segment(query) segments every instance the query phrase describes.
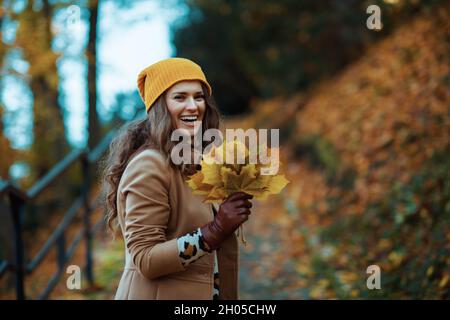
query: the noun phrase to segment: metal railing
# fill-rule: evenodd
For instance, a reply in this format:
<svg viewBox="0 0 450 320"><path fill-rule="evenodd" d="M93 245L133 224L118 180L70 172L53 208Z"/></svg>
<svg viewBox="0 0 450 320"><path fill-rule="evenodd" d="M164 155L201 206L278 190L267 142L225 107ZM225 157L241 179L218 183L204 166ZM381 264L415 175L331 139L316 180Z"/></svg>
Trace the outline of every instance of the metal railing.
<svg viewBox="0 0 450 320"><path fill-rule="evenodd" d="M0 180L0 199L6 196L8 200L13 228L14 241L14 261L0 261L0 279L8 272L14 273L16 299L22 300L27 298L25 287L25 277L31 274L42 262L52 248L56 246L56 256L57 270L51 277L47 285L37 298L46 300L59 281L66 265L72 257L80 242L84 239L85 251L85 273L87 281L91 286L94 282L92 250L92 238L104 223L104 219L100 219L92 228L91 214L100 204L102 200L100 194L94 201L90 202L90 192L93 182L91 178L91 169L107 149L117 130L113 128L91 152L87 148L74 150L70 153L27 191L22 190L11 182ZM30 204L58 178L70 168L81 161L82 174L83 178L80 195L74 200L69 208L65 213L62 220L37 253L30 261L25 262L24 255L24 246L22 228L22 223L25 207ZM83 212L82 226L68 247L66 243L66 232L81 208ZM136 119L137 112L133 118Z"/></svg>

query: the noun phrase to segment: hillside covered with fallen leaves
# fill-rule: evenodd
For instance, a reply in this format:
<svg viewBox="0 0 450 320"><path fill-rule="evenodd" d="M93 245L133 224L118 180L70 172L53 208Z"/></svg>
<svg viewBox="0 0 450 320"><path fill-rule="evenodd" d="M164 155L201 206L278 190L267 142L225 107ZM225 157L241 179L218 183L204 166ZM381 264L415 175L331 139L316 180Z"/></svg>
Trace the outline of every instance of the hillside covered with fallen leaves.
<svg viewBox="0 0 450 320"><path fill-rule="evenodd" d="M284 290L289 292L281 298L412 298L441 299L450 297L450 116L450 3L425 12L399 28L388 38L370 47L366 54L336 77L322 83L307 93L302 92L294 96L254 102L251 115L243 120L229 120L227 127L280 128L284 168L287 177L291 182L281 196L266 202L256 204L252 217L246 225L246 232L257 242L244 251L243 264L253 282L269 282L274 296ZM374 264L381 268L381 290L367 290L367 267ZM286 276L286 268L292 268L289 282L277 287L278 280ZM256 293L243 293L245 298L269 297ZM279 239L268 237L276 227ZM258 264L245 260L254 256L258 257Z"/></svg>

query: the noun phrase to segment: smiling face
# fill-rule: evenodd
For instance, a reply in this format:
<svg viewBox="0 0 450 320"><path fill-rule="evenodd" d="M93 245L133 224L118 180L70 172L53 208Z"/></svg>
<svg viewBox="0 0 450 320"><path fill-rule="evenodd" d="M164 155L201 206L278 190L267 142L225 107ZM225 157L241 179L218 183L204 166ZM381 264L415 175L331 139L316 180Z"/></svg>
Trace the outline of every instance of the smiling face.
<svg viewBox="0 0 450 320"><path fill-rule="evenodd" d="M194 124L200 124L203 119L205 113L206 105L204 94L202 90L201 82L196 80L192 81L182 81L175 84L166 92L165 99L169 112L177 129L184 129L188 130L192 137L195 134L194 129Z"/></svg>

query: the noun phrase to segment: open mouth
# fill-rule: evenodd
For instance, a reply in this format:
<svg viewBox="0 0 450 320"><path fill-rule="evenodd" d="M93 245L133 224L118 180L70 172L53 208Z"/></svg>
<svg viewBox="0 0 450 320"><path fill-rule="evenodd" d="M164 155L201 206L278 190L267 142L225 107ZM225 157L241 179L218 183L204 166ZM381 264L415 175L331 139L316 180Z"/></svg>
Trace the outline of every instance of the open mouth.
<svg viewBox="0 0 450 320"><path fill-rule="evenodd" d="M192 125L193 125L194 122L197 121L198 117L199 116L195 115L193 116L182 116L181 115L180 120L187 124Z"/></svg>

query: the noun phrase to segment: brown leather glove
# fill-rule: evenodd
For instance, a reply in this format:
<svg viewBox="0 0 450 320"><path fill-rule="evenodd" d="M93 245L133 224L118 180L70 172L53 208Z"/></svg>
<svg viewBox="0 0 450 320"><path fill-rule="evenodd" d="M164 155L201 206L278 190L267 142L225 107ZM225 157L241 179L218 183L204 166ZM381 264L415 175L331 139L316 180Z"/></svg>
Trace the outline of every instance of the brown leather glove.
<svg viewBox="0 0 450 320"><path fill-rule="evenodd" d="M201 227L203 238L212 251L219 248L221 243L226 239L244 222L248 220L252 203L248 200L253 198L253 196L243 192L239 192L231 195L225 200L221 204L217 213L213 221L210 222Z"/></svg>

